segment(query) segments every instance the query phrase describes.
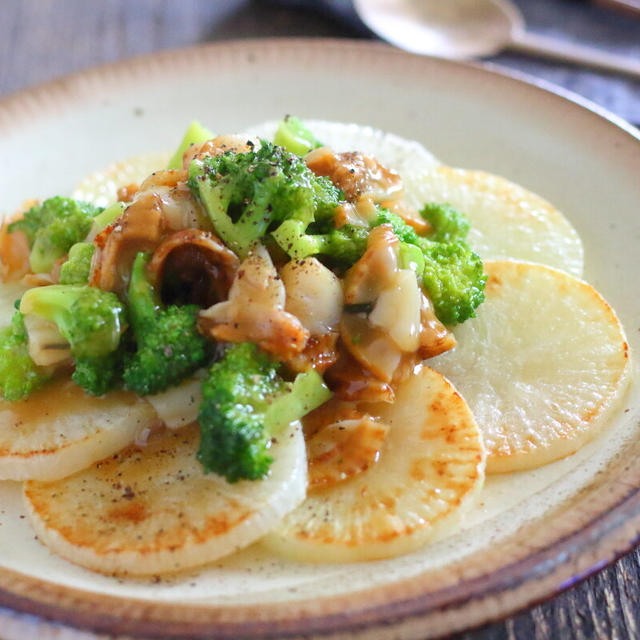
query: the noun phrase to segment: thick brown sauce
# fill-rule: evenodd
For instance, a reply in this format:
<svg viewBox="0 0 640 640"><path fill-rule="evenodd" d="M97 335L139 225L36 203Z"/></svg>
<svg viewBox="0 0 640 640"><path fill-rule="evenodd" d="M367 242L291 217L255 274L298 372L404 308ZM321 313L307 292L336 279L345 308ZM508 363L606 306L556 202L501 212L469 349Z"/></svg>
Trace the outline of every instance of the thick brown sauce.
<svg viewBox="0 0 640 640"><path fill-rule="evenodd" d="M68 379L61 379L50 383L43 388L35 392L27 399L16 402L7 402L0 399L0 426L17 426L21 424L39 421L43 419L52 420L71 413L86 413L96 410L104 409L115 402L132 405L139 401L134 394L122 391L111 392L107 396L95 397L89 395L80 387Z"/></svg>

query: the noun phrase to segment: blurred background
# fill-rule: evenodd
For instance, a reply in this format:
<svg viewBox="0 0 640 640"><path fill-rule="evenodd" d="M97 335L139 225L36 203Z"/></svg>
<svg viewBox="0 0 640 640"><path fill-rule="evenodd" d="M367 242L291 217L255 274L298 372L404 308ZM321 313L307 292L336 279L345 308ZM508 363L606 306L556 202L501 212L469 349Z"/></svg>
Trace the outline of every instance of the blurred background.
<svg viewBox="0 0 640 640"><path fill-rule="evenodd" d="M0 95L68 73L106 62L164 49L235 38L283 36L377 38L359 18L351 0L104 0L97 2L82 0L0 0ZM640 64L640 0L514 0L525 20L529 32L553 37L558 42L588 44L606 52L619 54ZM566 88L588 98L633 123L640 124L640 80L613 73L599 72L530 55L505 52L483 59L507 68L528 73Z"/></svg>

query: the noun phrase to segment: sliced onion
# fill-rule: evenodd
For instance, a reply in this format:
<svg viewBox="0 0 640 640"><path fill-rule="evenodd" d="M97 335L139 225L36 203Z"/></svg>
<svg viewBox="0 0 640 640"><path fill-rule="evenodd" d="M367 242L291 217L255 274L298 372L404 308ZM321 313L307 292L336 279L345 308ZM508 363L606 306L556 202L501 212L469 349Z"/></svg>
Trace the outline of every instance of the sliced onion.
<svg viewBox="0 0 640 640"><path fill-rule="evenodd" d="M348 351L368 370L379 379L387 382L391 381L396 370L401 363L402 353L394 341L384 332L372 326L364 315L345 313L340 323L341 337Z"/></svg>
<svg viewBox="0 0 640 640"><path fill-rule="evenodd" d="M176 429L191 423L197 420L202 397L201 387L202 383L202 374L165 391L145 398L154 408L159 419L170 429Z"/></svg>
<svg viewBox="0 0 640 640"><path fill-rule="evenodd" d="M26 314L24 317L25 326L28 336L28 344L29 354L34 363L39 366L48 366L57 364L71 358L70 346L68 342L60 333L57 327L54 323L33 314Z"/></svg>

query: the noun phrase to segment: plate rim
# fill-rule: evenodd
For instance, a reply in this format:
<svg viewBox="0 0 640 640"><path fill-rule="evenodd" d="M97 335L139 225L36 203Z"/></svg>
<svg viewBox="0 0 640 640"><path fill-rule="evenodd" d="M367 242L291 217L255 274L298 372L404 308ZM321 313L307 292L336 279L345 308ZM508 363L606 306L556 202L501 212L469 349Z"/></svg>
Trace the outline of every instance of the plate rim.
<svg viewBox="0 0 640 640"><path fill-rule="evenodd" d="M452 565L397 582L321 600L326 611L320 613L315 599L289 601L271 605L259 605L263 614L255 620L255 606L216 606L164 603L93 593L56 584L0 567L0 606L83 629L159 637L205 638L216 632L218 638L333 637L360 637L383 624L385 629L411 637L417 632L434 637L499 619L536 602L548 599L617 559L636 545L640 536L640 460L640 443L625 448L627 481L612 487L609 481L622 472L611 469L586 493L554 508L574 514L581 526L572 525L572 531L557 530L557 540L521 557L516 556L498 572L462 571L462 581L439 591L425 592L423 582L451 572ZM55 101L57 110L73 103L82 88L110 76L135 75L170 62L176 65L196 58L213 60L222 56L275 49L291 51L316 47L373 53L387 59L412 60L415 65L447 66L453 71L466 69L515 82L523 89L540 91L540 95L560 99L593 114L640 143L640 131L617 116L582 97L542 80L492 64L466 63L413 55L378 42L324 38L266 38L233 40L162 51L92 67L7 95L0 100L0 130ZM524 573L535 575L537 589L531 590L530 577L518 583L518 578ZM387 591L398 592L399 584L404 589L403 596L389 599ZM295 618L283 610L292 608L298 610ZM539 535L532 530L530 539L533 546ZM626 419L640 420L640 413ZM601 499L599 511L592 505ZM594 540L598 542L597 552L592 549ZM471 555L486 554L486 549Z"/></svg>

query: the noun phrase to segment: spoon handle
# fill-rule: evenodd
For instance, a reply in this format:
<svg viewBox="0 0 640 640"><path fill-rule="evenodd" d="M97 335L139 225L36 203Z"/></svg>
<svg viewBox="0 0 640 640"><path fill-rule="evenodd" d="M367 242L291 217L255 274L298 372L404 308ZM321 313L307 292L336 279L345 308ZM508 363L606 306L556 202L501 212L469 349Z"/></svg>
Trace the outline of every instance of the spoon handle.
<svg viewBox="0 0 640 640"><path fill-rule="evenodd" d="M528 32L513 33L513 40L508 46L512 49L573 63L626 74L640 78L640 60L613 54L588 46L558 40L554 38Z"/></svg>

